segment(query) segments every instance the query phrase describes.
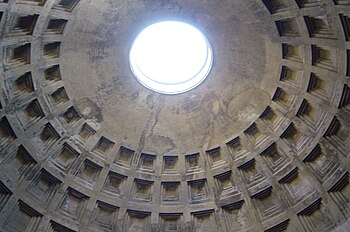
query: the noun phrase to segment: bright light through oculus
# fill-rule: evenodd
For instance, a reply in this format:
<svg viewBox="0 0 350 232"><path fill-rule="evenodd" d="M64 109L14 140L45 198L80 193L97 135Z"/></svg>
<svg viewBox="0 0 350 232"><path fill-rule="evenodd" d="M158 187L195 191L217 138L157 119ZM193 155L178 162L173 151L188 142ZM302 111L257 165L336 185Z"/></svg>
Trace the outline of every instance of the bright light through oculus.
<svg viewBox="0 0 350 232"><path fill-rule="evenodd" d="M195 87L201 83L209 73L212 63L212 50L208 41L200 31L192 26L185 23L173 21L166 21L151 25L143 30L137 37L134 42L130 51L130 61L131 69L139 81L146 87L155 91L167 94L175 94L187 91Z"/></svg>

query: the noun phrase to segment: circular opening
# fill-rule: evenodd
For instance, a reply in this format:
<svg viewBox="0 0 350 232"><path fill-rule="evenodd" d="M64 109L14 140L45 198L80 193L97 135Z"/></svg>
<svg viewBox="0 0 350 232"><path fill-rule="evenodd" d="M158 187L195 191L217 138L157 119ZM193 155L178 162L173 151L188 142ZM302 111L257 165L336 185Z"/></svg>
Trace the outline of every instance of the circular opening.
<svg viewBox="0 0 350 232"><path fill-rule="evenodd" d="M199 85L206 77L211 69L213 58L211 46L205 36L196 28L186 23L174 21L166 21L153 24L147 27L138 35L133 44L130 51L130 63L131 69L136 78L146 87L157 92L168 94L176 94L188 91Z"/></svg>

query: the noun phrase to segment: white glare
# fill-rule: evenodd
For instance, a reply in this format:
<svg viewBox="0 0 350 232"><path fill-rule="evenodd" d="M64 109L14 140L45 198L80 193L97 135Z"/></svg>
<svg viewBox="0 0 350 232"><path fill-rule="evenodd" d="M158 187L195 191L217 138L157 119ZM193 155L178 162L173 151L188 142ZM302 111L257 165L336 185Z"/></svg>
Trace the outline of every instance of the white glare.
<svg viewBox="0 0 350 232"><path fill-rule="evenodd" d="M134 42L130 52L130 57L131 69L142 84L149 88L162 93L174 94L187 91L193 88L202 82L207 75L211 67L212 61L212 52L208 41L200 31L192 26L181 22L171 21L167 21L154 24L143 30L138 36Z"/></svg>

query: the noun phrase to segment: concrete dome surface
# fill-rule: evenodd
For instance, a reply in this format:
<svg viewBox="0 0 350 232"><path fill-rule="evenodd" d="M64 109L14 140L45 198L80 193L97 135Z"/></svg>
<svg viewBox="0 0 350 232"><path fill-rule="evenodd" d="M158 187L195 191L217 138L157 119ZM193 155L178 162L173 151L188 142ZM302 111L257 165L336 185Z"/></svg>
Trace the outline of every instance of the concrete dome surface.
<svg viewBox="0 0 350 232"><path fill-rule="evenodd" d="M130 0L126 1L110 0L0 0L0 89L0 231L8 232L37 231L63 232L86 231L174 232L255 231L277 232L284 231L350 231L350 186L349 181L350 159L350 0L225 0L221 1L197 0L152 1ZM161 94L144 87L134 76L129 64L129 53L136 36L147 26L163 21L178 21L187 23L197 28L206 36L212 48L213 62L208 76L201 84L186 92L173 95Z"/></svg>

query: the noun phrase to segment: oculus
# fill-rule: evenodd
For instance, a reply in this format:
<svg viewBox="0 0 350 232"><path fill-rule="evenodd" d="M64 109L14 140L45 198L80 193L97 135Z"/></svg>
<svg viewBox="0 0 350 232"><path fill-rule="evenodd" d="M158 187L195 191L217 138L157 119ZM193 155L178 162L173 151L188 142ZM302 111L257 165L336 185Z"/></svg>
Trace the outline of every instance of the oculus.
<svg viewBox="0 0 350 232"><path fill-rule="evenodd" d="M130 61L130 67L134 75L142 85L154 91L165 94L179 94L191 90L200 84L207 76L212 66L213 58L213 53L209 42L202 32L190 25L182 22L174 21L164 21L150 25L140 32L131 46L129 57Z"/></svg>

